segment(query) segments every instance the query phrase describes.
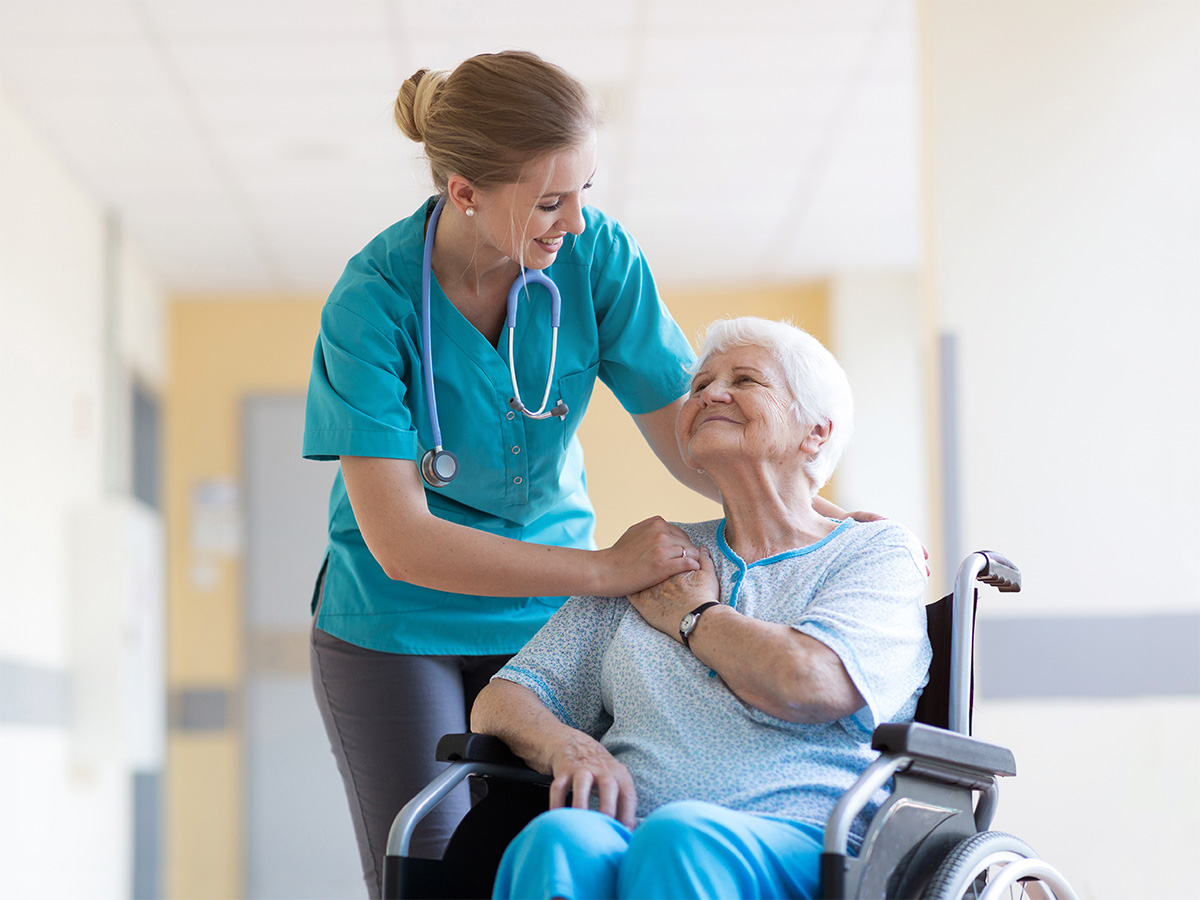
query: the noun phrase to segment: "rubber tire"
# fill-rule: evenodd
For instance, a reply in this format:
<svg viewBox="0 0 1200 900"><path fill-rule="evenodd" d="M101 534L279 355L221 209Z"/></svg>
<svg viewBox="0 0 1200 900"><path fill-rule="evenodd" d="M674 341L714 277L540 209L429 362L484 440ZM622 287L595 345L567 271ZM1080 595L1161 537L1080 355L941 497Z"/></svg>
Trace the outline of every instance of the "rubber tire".
<svg viewBox="0 0 1200 900"><path fill-rule="evenodd" d="M961 900L975 896L974 883L977 876L988 866L988 860L1002 853L1010 853L1024 859L1037 859L1037 855L1028 844L1012 835L1003 832L987 831L975 835L962 841L953 848L931 876L923 895L923 900Z"/></svg>

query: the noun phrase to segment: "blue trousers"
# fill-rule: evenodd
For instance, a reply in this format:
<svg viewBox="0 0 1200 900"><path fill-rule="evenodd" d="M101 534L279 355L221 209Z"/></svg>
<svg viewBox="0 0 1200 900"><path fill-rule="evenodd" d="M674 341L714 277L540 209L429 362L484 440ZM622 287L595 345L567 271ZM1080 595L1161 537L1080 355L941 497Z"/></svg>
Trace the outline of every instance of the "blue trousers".
<svg viewBox="0 0 1200 900"><path fill-rule="evenodd" d="M632 832L610 817L590 810L556 809L535 818L508 847L499 866L493 897L499 900L592 900L694 898L729 900L736 898L811 898L818 894L822 830L814 826L744 813L699 801L681 801L663 806L650 815Z"/></svg>

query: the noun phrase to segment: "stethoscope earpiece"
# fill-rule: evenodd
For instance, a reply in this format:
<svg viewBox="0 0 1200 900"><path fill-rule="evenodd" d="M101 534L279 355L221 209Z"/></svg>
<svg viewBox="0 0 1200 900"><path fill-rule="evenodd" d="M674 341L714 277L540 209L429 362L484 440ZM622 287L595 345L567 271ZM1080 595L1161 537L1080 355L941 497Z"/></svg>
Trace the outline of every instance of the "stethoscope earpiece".
<svg viewBox="0 0 1200 900"><path fill-rule="evenodd" d="M564 420L568 411L567 405L560 399L550 411L545 410L554 380L561 301L557 286L543 271L522 269L510 289L507 300L508 364L514 396L509 400L509 406L529 418L542 420L553 416ZM541 284L550 292L552 337L549 371L541 404L536 411L529 410L521 400L515 372L514 353L516 314L519 296L523 287L527 293L529 284ZM442 448L434 385L430 330L430 298L432 275L432 251L437 224L447 199L443 196L437 201L427 224L423 256L421 322L422 352L422 369L434 449L428 451L421 460L420 469L425 481L433 488L445 487L458 473L458 463L454 454Z"/></svg>

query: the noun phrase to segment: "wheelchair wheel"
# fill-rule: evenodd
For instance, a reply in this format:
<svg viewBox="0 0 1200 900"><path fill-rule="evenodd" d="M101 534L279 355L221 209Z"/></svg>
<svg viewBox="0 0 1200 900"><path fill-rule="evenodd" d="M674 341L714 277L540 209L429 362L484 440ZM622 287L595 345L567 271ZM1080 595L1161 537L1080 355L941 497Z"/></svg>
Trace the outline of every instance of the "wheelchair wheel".
<svg viewBox="0 0 1200 900"><path fill-rule="evenodd" d="M1026 843L1007 833L987 831L968 838L956 845L934 872L923 895L924 900L1017 900L1077 900L1076 895L1057 870L1040 859Z"/></svg>

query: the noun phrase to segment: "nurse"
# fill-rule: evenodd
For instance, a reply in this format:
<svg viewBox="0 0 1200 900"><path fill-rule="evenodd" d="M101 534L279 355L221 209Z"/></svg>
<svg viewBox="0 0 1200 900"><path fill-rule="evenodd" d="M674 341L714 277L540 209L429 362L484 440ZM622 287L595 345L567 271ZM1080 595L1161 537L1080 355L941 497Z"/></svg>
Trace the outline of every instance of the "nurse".
<svg viewBox="0 0 1200 900"><path fill-rule="evenodd" d="M341 460L330 498L328 552L314 596L311 659L315 693L347 793L369 895L378 897L388 828L399 808L438 772L433 749L441 734L465 730L473 697L570 595L621 596L699 567L698 552L684 531L656 517L633 526L610 548L597 549L577 432L598 377L613 391L665 467L686 485L717 500L711 479L683 465L673 430L695 356L662 302L636 242L617 222L585 204L596 169L596 111L584 87L562 69L526 52L507 52L471 57L451 72L421 70L403 84L394 108L401 132L423 145L437 193L407 218L384 230L350 261L323 308L308 393L303 452L308 459ZM548 408L564 402L568 414L534 420L513 409L505 324L507 291L523 267L548 273L561 293L561 319ZM433 235L430 332L436 401L444 446L458 457L458 476L440 488L423 482L418 461L434 446L422 364L421 313L422 255L431 214L439 198L445 201ZM514 375L534 406L542 395L550 366L549 300L544 288L531 287L518 305ZM425 819L412 844L415 855L437 857L469 801L452 797Z"/></svg>

